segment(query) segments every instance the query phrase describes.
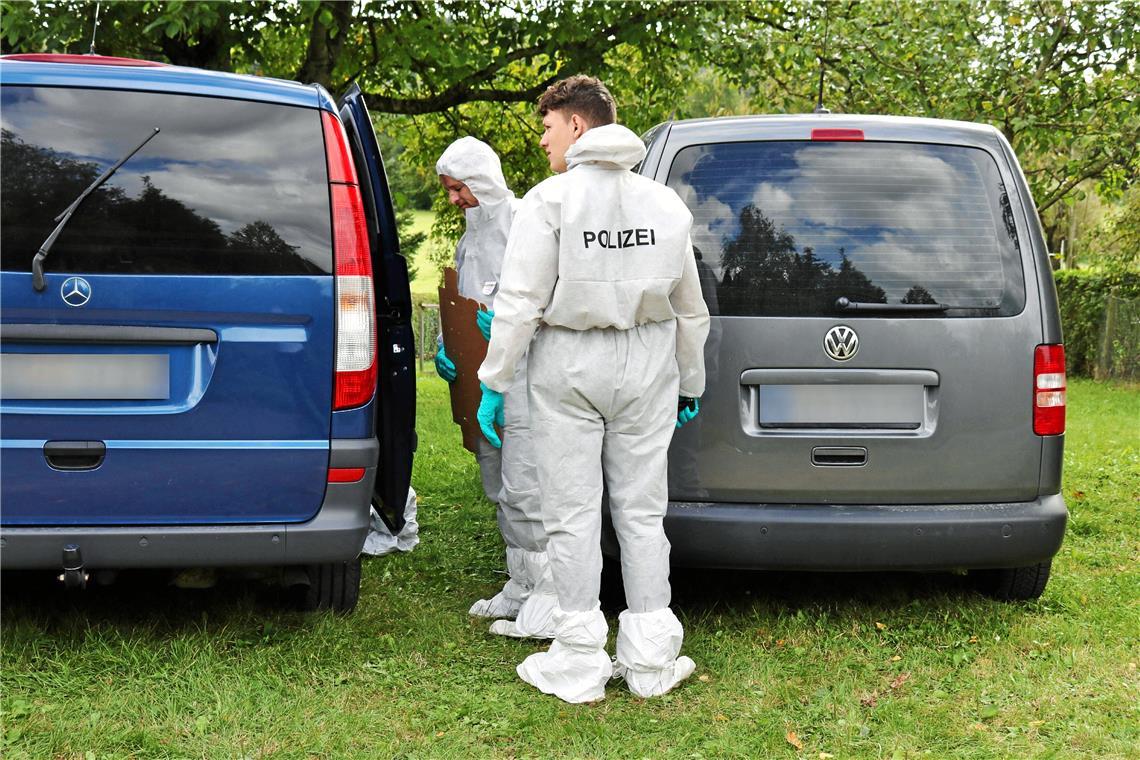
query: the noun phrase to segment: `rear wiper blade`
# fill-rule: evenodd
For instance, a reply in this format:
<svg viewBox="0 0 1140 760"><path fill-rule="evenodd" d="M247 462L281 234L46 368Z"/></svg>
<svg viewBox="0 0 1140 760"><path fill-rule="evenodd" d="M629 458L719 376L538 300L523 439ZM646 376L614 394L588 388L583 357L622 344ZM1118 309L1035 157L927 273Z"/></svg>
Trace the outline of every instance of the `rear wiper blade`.
<svg viewBox="0 0 1140 760"><path fill-rule="evenodd" d="M859 302L852 301L846 297L839 297L835 303L835 308L842 311L891 312L939 312L946 311L954 307L944 304L926 304L920 303L916 304L902 303L893 304L889 303Z"/></svg>
<svg viewBox="0 0 1140 760"><path fill-rule="evenodd" d="M69 221L72 215L89 195L101 186L128 160L161 131L156 126L152 132L133 149L100 176L79 195L55 220L58 224L41 246L32 261L33 279L33 287L36 292L43 292L45 285L45 280L43 270L43 263L55 242Z"/></svg>

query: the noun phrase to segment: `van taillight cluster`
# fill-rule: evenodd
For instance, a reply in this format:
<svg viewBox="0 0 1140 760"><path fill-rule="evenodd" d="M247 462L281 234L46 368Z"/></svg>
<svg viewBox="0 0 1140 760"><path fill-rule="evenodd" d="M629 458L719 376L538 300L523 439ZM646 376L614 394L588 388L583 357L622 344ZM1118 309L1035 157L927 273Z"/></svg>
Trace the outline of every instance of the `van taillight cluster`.
<svg viewBox="0 0 1140 760"><path fill-rule="evenodd" d="M1059 344L1047 344L1036 346L1034 361L1034 409L1033 422L1035 435L1059 435L1065 432L1066 383L1064 346Z"/></svg>
<svg viewBox="0 0 1140 760"><path fill-rule="evenodd" d="M336 318L336 369L334 410L352 408L368 402L374 394L377 375L376 348L376 325L372 271L367 225L358 179L343 126L333 113L322 112L331 197L337 309Z"/></svg>

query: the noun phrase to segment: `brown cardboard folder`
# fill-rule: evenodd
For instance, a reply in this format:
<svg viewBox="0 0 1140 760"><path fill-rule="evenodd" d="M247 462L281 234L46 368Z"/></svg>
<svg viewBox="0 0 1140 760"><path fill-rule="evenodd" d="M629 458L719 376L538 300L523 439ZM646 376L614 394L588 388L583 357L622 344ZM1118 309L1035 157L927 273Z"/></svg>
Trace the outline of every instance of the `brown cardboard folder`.
<svg viewBox="0 0 1140 760"><path fill-rule="evenodd" d="M451 403L453 419L461 428L464 448L474 453L482 434L475 416L482 396L477 373L486 355L488 343L478 328L475 315L481 306L477 301L459 296L457 284L457 271L453 268L445 268L444 273L444 286L439 289L440 318L445 351L456 367L458 377L450 386Z"/></svg>

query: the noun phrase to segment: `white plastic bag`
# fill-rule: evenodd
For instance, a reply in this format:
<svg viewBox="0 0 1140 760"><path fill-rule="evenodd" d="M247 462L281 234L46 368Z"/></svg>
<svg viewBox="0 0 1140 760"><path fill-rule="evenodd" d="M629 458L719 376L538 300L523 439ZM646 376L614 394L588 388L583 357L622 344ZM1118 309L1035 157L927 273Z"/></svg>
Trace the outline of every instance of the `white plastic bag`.
<svg viewBox="0 0 1140 760"><path fill-rule="evenodd" d="M404 510L405 524L398 535L394 537L374 507L372 508L370 529L361 553L373 556L382 556L396 551L409 552L419 543L417 513L417 497L414 488L410 488Z"/></svg>

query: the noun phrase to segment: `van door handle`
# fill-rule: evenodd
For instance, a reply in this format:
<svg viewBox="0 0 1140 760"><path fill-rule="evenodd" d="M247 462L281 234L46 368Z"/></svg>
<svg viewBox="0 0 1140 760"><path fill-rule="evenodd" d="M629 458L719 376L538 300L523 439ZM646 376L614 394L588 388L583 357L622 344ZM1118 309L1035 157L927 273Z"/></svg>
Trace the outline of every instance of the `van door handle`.
<svg viewBox="0 0 1140 760"><path fill-rule="evenodd" d="M814 466L841 467L855 467L864 466L867 462L867 449L863 447L813 447L811 454L811 461Z"/></svg>
<svg viewBox="0 0 1140 760"><path fill-rule="evenodd" d="M101 441L48 441L44 446L44 453L46 461L53 469L65 471L75 471L92 470L100 466L106 455L106 444Z"/></svg>

